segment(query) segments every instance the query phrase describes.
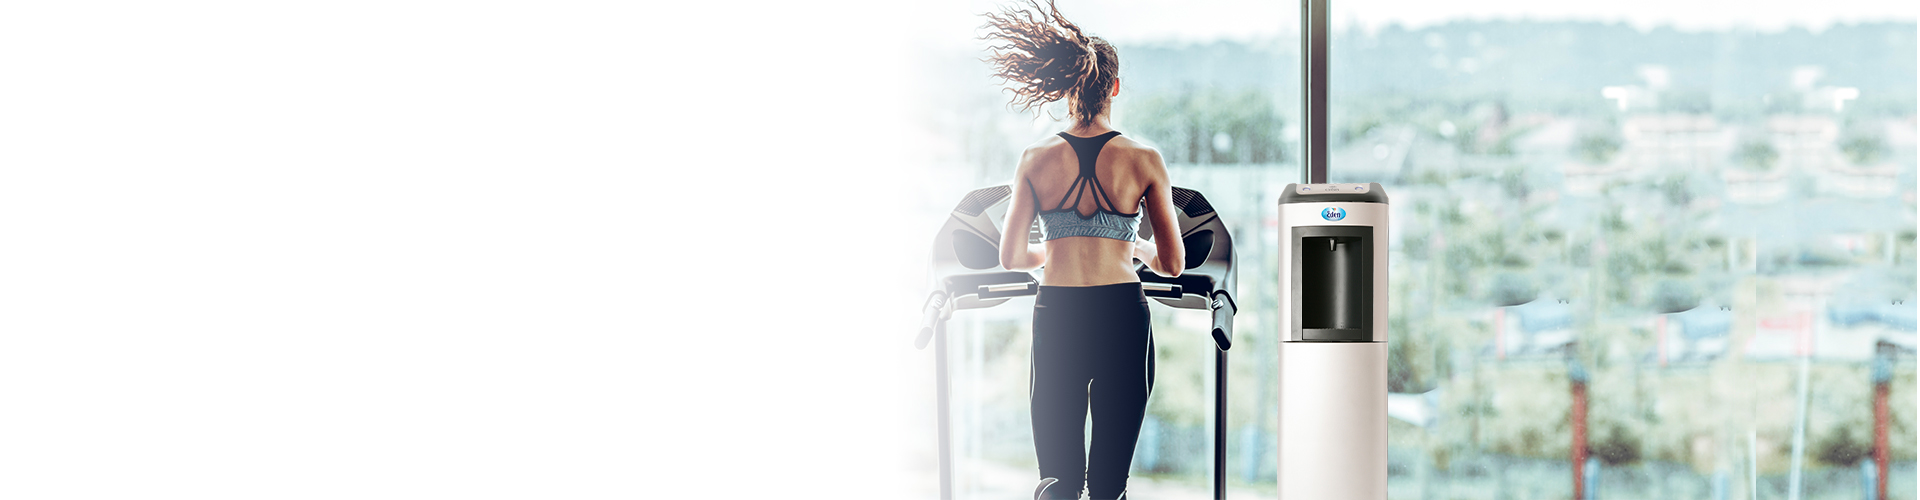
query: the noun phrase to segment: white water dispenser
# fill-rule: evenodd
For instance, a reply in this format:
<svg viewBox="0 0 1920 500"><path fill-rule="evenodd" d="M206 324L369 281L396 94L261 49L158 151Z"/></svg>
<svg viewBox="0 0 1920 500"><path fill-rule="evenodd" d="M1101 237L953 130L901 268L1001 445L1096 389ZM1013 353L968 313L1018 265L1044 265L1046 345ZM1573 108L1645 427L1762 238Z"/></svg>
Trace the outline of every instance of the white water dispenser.
<svg viewBox="0 0 1920 500"><path fill-rule="evenodd" d="M1280 255L1279 262L1279 374L1278 485L1280 500L1384 500L1386 496L1388 289L1387 263L1388 199L1379 183L1289 184L1279 200Z"/></svg>

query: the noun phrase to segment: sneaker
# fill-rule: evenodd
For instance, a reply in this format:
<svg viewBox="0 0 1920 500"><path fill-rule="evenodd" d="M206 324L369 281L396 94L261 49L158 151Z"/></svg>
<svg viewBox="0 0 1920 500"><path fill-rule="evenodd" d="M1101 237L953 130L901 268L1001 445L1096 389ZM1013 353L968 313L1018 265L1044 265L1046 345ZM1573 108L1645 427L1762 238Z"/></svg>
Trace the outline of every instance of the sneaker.
<svg viewBox="0 0 1920 500"><path fill-rule="evenodd" d="M1047 500L1046 491L1052 486L1058 482L1058 478L1049 477L1041 479L1034 492L1033 498L1036 500Z"/></svg>

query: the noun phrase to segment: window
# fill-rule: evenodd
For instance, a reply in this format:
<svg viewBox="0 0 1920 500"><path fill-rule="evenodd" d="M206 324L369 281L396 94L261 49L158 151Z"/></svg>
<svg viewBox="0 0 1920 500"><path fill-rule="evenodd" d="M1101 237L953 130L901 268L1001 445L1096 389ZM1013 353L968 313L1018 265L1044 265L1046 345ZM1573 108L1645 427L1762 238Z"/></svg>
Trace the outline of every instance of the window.
<svg viewBox="0 0 1920 500"><path fill-rule="evenodd" d="M1911 13L1785 5L1726 15L1698 1L1642 13L1627 6L1419 5L1359 0L1333 6L1329 182L1380 182L1391 196L1390 493L1394 498L1524 498L1569 496L1576 461L1585 498L1734 498L1759 493L1858 491L1871 461L1875 380L1891 384L1893 491L1914 491L1915 25ZM1274 492L1276 233L1274 201L1285 184L1300 181L1299 11L1297 2L1061 4L1065 14L1120 49L1123 89L1115 104L1114 127L1161 150L1176 185L1202 191L1227 221L1240 256L1237 332L1231 359L1227 478L1232 496L1273 496ZM930 233L969 189L1008 183L1023 146L1063 128L1064 106L1027 116L1008 109L971 29L990 4L957 2L930 9L916 117L925 139L919 210ZM1030 495L1034 466L1026 396L1031 298L956 314L950 329L956 499ZM1207 494L1210 382L1206 314L1154 305L1159 374L1134 461L1133 490L1169 497ZM932 390L912 405L932 433ZM932 457L932 435L911 446Z"/></svg>
<svg viewBox="0 0 1920 500"><path fill-rule="evenodd" d="M1108 5L1060 3L1065 16L1114 44L1120 53L1122 89L1114 104L1114 126L1129 137L1149 143L1163 153L1174 185L1201 191L1228 225L1238 253L1239 304L1229 365L1228 486L1235 495L1260 491L1272 497L1275 358L1272 308L1257 306L1275 302L1274 203L1285 184L1298 181L1299 93L1297 7L1283 3L1223 1L1204 4ZM955 498L1015 498L1031 495L1035 471L1027 395L1032 298L1018 298L994 308L956 311L950 330ZM921 183L930 232L970 189L1010 182L1022 147L1066 127L1064 106L1050 107L1036 116L1006 109L1007 98L980 59L984 45L971 39L977 16L953 23L951 42L926 50L927 96L929 149L940 152ZM1130 490L1142 495L1205 498L1210 490L1212 369L1211 317L1204 311L1175 309L1153 304L1158 374L1134 459ZM932 433L931 388L925 400L912 402ZM964 17L979 13L954 6L940 15ZM931 435L916 445L932 457L934 442ZM967 4L982 12L992 4Z"/></svg>
<svg viewBox="0 0 1920 500"><path fill-rule="evenodd" d="M1771 29L1721 25L1678 5L1669 17L1553 15L1449 4L1448 9L1481 13L1482 19L1414 23L1366 14L1387 6L1357 1L1335 3L1330 80L1330 182L1381 182L1393 199L1391 392L1403 400L1391 431L1392 488L1412 499L1501 490L1519 497L1566 496L1577 464L1584 494L1621 498L1740 498L1756 484L1762 497L1861 490L1872 444L1874 365L1892 353L1893 394L1914 394L1915 26L1911 16L1895 21L1834 21L1834 16L1873 16L1812 6L1754 6L1753 18L1785 21ZM1894 460L1912 463L1912 435L1891 436ZM1912 491L1912 467L1892 467L1895 491ZM1911 407L1892 411L1895 429L1912 427Z"/></svg>

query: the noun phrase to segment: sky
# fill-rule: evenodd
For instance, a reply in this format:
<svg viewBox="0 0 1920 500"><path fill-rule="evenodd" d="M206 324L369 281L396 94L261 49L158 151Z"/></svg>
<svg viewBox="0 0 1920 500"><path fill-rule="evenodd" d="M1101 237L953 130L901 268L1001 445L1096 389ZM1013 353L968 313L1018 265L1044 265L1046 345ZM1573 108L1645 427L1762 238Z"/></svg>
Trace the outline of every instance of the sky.
<svg viewBox="0 0 1920 500"><path fill-rule="evenodd" d="M1429 0L1356 0L1334 2L1332 15L1337 30L1352 26L1371 31L1396 23L1411 29L1460 20L1593 20L1627 23L1646 30L1663 25L1693 32L1742 28L1769 31L1800 27L1818 31L1837 23L1891 20L1913 21L1916 16L1916 2L1879 0L1827 0L1819 2L1752 1L1730 10L1724 1L1692 0L1610 0L1603 2L1546 2L1534 0L1471 0L1456 2L1437 2ZM1162 0L1104 0L1098 3L1071 0L1059 2L1064 14L1096 34L1121 43L1212 40L1221 38L1254 39L1293 36L1298 22L1298 2L1292 1L1187 0L1175 3ZM947 39L932 44L964 43L980 19L976 15L1012 1L968 0L923 4L917 13L921 36L943 36Z"/></svg>

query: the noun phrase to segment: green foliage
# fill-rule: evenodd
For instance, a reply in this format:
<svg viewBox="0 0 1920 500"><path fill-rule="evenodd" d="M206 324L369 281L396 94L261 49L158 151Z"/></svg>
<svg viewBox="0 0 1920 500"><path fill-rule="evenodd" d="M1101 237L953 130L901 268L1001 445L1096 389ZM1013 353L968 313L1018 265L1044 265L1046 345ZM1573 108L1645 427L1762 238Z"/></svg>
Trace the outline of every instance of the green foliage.
<svg viewBox="0 0 1920 500"><path fill-rule="evenodd" d="M1218 164L1223 163L1276 163L1284 160L1288 154L1281 132L1285 125L1268 91L1255 88L1230 90L1208 87L1197 90L1189 86L1176 91L1161 92L1144 97L1133 106L1118 108L1127 111L1121 121L1158 148L1166 161L1172 163Z"/></svg>
<svg viewBox="0 0 1920 500"><path fill-rule="evenodd" d="M1635 276L1645 273L1646 267L1639 255L1631 252L1612 252L1607 255L1604 266L1605 276L1609 285L1607 292L1607 297L1618 302L1625 302L1630 300L1632 296L1632 286Z"/></svg>
<svg viewBox="0 0 1920 500"><path fill-rule="evenodd" d="M1345 145L1357 139L1362 138L1384 123L1380 115L1372 113L1366 113L1345 122L1345 126L1335 132L1334 142L1335 146Z"/></svg>
<svg viewBox="0 0 1920 500"><path fill-rule="evenodd" d="M1389 365L1388 374L1388 391L1398 393L1417 392L1418 376L1411 360L1414 341L1410 340L1407 336L1403 335L1388 344L1388 361Z"/></svg>
<svg viewBox="0 0 1920 500"><path fill-rule="evenodd" d="M1471 407L1473 403L1465 402L1469 407L1457 409L1464 414L1479 413L1481 440L1485 449L1501 454L1542 458L1567 456L1570 449L1569 411L1571 407L1571 396L1568 390L1569 381L1563 368L1542 366L1513 366L1499 368L1485 375L1498 384L1490 388L1491 398L1484 407Z"/></svg>
<svg viewBox="0 0 1920 500"><path fill-rule="evenodd" d="M1423 168L1415 171L1405 179L1404 184L1411 185L1421 185L1443 187L1460 178L1458 174L1447 170L1432 168Z"/></svg>
<svg viewBox="0 0 1920 500"><path fill-rule="evenodd" d="M1693 197L1687 174L1681 173L1666 176L1657 183L1658 188L1668 203L1674 206L1686 206L1691 202Z"/></svg>
<svg viewBox="0 0 1920 500"><path fill-rule="evenodd" d="M1631 464L1640 460L1642 455L1640 440L1619 426L1611 426L1603 438L1589 442L1589 450L1606 465L1613 466Z"/></svg>
<svg viewBox="0 0 1920 500"><path fill-rule="evenodd" d="M1856 438L1848 427L1840 426L1831 434L1814 446L1814 453L1819 460L1828 464L1840 466L1851 466L1871 455L1872 449L1871 443L1863 439Z"/></svg>
<svg viewBox="0 0 1920 500"><path fill-rule="evenodd" d="M1443 286L1447 294L1457 296L1469 294L1473 270L1481 266L1484 261L1480 253L1473 247L1466 245L1448 245L1442 255L1443 264L1450 272L1443 275Z"/></svg>
<svg viewBox="0 0 1920 500"><path fill-rule="evenodd" d="M1403 251L1408 258L1413 260L1424 261L1430 257L1430 247L1433 243L1428 232L1417 232L1410 230L1403 238Z"/></svg>
<svg viewBox="0 0 1920 500"><path fill-rule="evenodd" d="M1737 147L1734 153L1735 164L1750 170L1761 171L1770 170L1778 161L1780 157L1779 153L1769 140L1755 137L1743 140Z"/></svg>
<svg viewBox="0 0 1920 500"><path fill-rule="evenodd" d="M1708 114L1713 112L1713 103L1710 95L1706 91L1695 89L1677 89L1667 91L1660 98L1660 108L1665 111L1686 114Z"/></svg>
<svg viewBox="0 0 1920 500"><path fill-rule="evenodd" d="M1514 167L1502 170L1498 175L1498 180L1504 193L1511 198L1517 200L1524 200L1531 192L1531 187L1528 182L1525 168Z"/></svg>
<svg viewBox="0 0 1920 500"><path fill-rule="evenodd" d="M1205 425L1213 393L1207 389L1206 378L1210 376L1211 370L1176 370L1168 367L1192 367L1207 366L1214 351L1211 343L1159 341L1154 344L1157 371L1155 376L1152 402L1148 407L1148 413L1165 424L1175 427L1193 427ZM1167 315L1154 315L1154 327L1155 332L1179 331Z"/></svg>
<svg viewBox="0 0 1920 500"><path fill-rule="evenodd" d="M1600 225L1604 229L1610 232L1622 232L1628 230L1629 226L1624 215L1618 207L1609 207L1612 209L1601 215Z"/></svg>
<svg viewBox="0 0 1920 500"><path fill-rule="evenodd" d="M1848 161L1857 165L1866 165L1875 163L1886 157L1888 148L1885 140L1878 134L1857 132L1842 138L1839 142L1839 148Z"/></svg>
<svg viewBox="0 0 1920 500"><path fill-rule="evenodd" d="M1590 266L1593 253L1593 247L1589 241L1581 241L1569 246L1568 254L1568 262L1573 265L1581 267Z"/></svg>

